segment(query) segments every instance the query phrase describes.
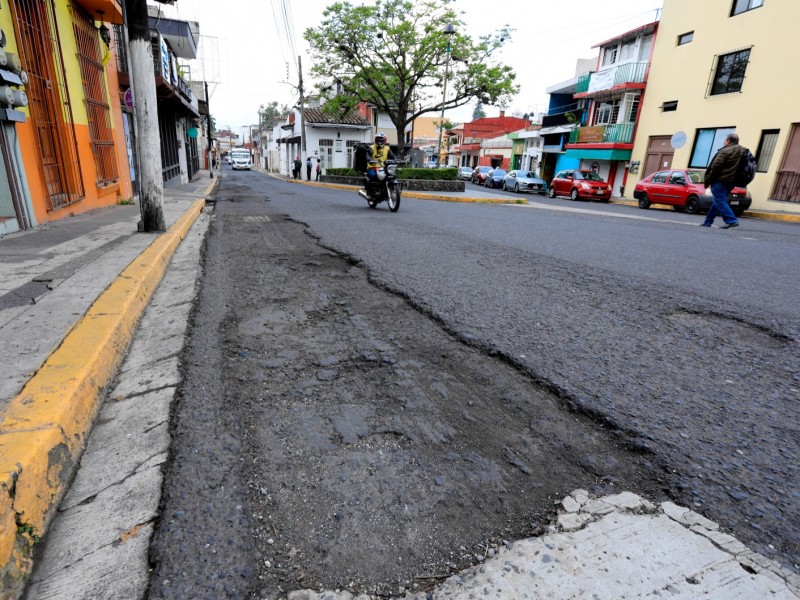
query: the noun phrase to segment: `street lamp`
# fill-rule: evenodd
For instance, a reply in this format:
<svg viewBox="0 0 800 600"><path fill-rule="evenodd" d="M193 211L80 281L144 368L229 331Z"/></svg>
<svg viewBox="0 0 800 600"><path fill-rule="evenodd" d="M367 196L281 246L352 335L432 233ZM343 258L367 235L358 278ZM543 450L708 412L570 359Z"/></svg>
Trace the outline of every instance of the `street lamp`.
<svg viewBox="0 0 800 600"><path fill-rule="evenodd" d="M451 36L455 34L455 28L453 24L447 24L444 29L443 33L447 36L447 58L444 81L443 88L443 97L440 120L439 127L439 132L437 148L437 158L436 163L439 167L441 160L442 137L444 122L444 116L446 96L446 90L449 72L449 66L451 55Z"/></svg>

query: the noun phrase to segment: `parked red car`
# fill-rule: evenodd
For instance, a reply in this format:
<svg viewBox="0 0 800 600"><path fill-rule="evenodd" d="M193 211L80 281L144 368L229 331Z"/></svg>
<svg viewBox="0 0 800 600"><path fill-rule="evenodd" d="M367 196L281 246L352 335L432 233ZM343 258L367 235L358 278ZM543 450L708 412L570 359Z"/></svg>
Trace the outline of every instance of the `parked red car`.
<svg viewBox="0 0 800 600"><path fill-rule="evenodd" d="M566 170L558 173L551 183L549 189L549 197L554 198L558 196L569 196L573 201L582 198L609 202L611 195L611 186L592 170Z"/></svg>
<svg viewBox="0 0 800 600"><path fill-rule="evenodd" d="M657 172L639 181L635 187L633 194L640 208L645 209L649 208L652 203L672 205L676 210L693 214L708 210L712 203L712 197L705 194L705 187L703 183L704 171L688 169L671 169ZM735 187L728 196L728 202L735 215L739 216L750 207L752 200L750 195L745 188Z"/></svg>

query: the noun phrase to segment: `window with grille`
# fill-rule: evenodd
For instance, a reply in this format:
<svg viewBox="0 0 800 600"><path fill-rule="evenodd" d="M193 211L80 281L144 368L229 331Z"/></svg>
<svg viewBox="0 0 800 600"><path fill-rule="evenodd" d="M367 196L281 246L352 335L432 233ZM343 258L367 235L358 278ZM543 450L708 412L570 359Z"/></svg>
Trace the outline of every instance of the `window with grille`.
<svg viewBox="0 0 800 600"><path fill-rule="evenodd" d="M607 102L603 102L598 104L595 110L595 117L593 123L595 125L600 125L614 123L617 121L620 105L620 99L615 99Z"/></svg>
<svg viewBox="0 0 800 600"><path fill-rule="evenodd" d="M53 0L11 0L10 5L20 59L29 79L26 91L29 101L30 119L40 160L40 169L45 186L50 210L60 208L81 200L85 195L69 94L66 79Z"/></svg>
<svg viewBox="0 0 800 600"><path fill-rule="evenodd" d="M778 141L779 130L763 130L761 136L756 154L757 172L767 172Z"/></svg>
<svg viewBox="0 0 800 600"><path fill-rule="evenodd" d="M750 48L743 50L719 56L718 58L711 91L711 95L715 95L740 92L743 84L746 70L749 60Z"/></svg>
<svg viewBox="0 0 800 600"><path fill-rule="evenodd" d="M347 166L352 168L353 164L353 157L354 149L358 143L356 140L346 140L346 154Z"/></svg>
<svg viewBox="0 0 800 600"><path fill-rule="evenodd" d="M117 180L118 173L112 126L111 113L108 101L103 54L98 32L92 19L81 9L73 5L73 28L75 36L89 126L90 140L93 152L98 184L106 184Z"/></svg>
<svg viewBox="0 0 800 600"><path fill-rule="evenodd" d="M319 139L319 155L321 159L321 164L323 169L327 169L332 167L332 161L333 147L334 143L333 139Z"/></svg>

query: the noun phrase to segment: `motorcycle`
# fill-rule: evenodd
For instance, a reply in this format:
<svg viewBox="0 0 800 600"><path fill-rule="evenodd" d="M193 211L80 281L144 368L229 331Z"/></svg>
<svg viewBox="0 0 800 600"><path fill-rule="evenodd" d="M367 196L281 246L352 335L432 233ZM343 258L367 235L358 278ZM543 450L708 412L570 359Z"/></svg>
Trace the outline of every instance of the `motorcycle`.
<svg viewBox="0 0 800 600"><path fill-rule="evenodd" d="M365 175L365 187L358 192L360 196L367 200L369 207L375 209L380 202L386 201L391 212L398 212L400 205L402 184L397 178L396 172L399 161L393 160L388 160L383 163L371 163Z"/></svg>

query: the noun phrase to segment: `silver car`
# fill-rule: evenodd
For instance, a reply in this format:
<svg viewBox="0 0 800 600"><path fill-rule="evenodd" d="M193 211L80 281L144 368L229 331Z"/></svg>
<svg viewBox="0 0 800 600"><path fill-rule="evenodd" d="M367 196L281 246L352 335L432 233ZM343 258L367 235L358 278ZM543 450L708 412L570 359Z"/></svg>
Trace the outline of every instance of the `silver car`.
<svg viewBox="0 0 800 600"><path fill-rule="evenodd" d="M472 179L473 168L467 166L459 167L458 176L458 180L466 180L468 181Z"/></svg>
<svg viewBox="0 0 800 600"><path fill-rule="evenodd" d="M526 170L511 170L505 177L503 181L503 189L507 191L520 192L535 192L543 195L547 193L547 186L544 180L536 176L535 172Z"/></svg>

